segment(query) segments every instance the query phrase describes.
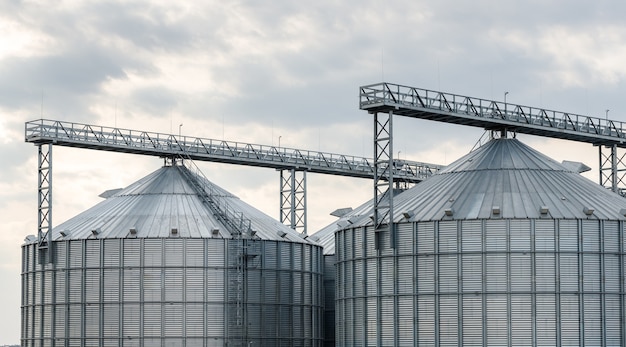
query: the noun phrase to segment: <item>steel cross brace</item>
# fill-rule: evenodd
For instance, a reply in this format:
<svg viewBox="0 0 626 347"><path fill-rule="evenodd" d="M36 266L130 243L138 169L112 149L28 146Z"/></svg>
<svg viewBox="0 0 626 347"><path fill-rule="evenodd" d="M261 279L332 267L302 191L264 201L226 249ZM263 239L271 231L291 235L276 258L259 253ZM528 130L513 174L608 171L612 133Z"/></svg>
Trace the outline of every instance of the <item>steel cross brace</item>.
<svg viewBox="0 0 626 347"><path fill-rule="evenodd" d="M626 183L626 153L622 151L618 154L618 149L616 145L608 146L599 145L599 184L623 196L624 194Z"/></svg>
<svg viewBox="0 0 626 347"><path fill-rule="evenodd" d="M374 208L373 221L376 233L375 246L377 249L382 248L380 233L389 231L390 235L391 248L395 248L395 238L393 224L393 187L394 183L393 172L394 163L393 158L393 140L392 129L393 111L384 114L374 113Z"/></svg>
<svg viewBox="0 0 626 347"><path fill-rule="evenodd" d="M280 171L280 222L305 235L307 234L306 197L306 171L293 169L284 169Z"/></svg>
<svg viewBox="0 0 626 347"><path fill-rule="evenodd" d="M38 248L40 256L40 263L53 261L51 252L52 246L51 240L52 222L52 143L38 145L38 236Z"/></svg>

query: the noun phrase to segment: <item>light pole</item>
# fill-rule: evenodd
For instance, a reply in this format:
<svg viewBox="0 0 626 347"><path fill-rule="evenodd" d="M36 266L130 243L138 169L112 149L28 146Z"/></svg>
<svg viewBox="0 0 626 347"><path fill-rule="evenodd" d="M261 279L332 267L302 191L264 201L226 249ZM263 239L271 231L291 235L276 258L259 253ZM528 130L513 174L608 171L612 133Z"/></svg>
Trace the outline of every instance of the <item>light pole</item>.
<svg viewBox="0 0 626 347"><path fill-rule="evenodd" d="M505 112L506 114L507 106L507 95L510 93L507 91L505 91L504 96Z"/></svg>
<svg viewBox="0 0 626 347"><path fill-rule="evenodd" d="M182 122L179 126L179 137L181 137L181 129L183 125Z"/></svg>
<svg viewBox="0 0 626 347"><path fill-rule="evenodd" d="M279 136L278 141L278 147L280 147L280 144L282 136Z"/></svg>
<svg viewBox="0 0 626 347"><path fill-rule="evenodd" d="M608 114L610 110L608 108L607 110L606 108L605 113L606 120L608 120Z"/></svg>

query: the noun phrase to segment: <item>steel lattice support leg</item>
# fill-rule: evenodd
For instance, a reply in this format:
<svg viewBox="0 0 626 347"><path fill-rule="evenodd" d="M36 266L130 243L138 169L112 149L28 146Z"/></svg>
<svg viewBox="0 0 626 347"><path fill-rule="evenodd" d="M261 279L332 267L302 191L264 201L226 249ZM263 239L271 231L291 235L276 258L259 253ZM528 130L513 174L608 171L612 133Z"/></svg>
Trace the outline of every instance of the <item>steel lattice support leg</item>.
<svg viewBox="0 0 626 347"><path fill-rule="evenodd" d="M393 150L392 127L393 112L386 114L374 114L374 213L373 220L377 236L375 242L377 248L381 248L380 241L380 233L388 231L391 235L391 247L395 249L395 238L393 224L393 186L394 182L393 177Z"/></svg>
<svg viewBox="0 0 626 347"><path fill-rule="evenodd" d="M40 258L42 262L46 257L48 262L52 262L51 249L52 211L52 144L40 144L38 147L38 248L40 252Z"/></svg>
<svg viewBox="0 0 626 347"><path fill-rule="evenodd" d="M300 171L293 169L280 171L280 222L305 235L307 234L306 202L306 171Z"/></svg>
<svg viewBox="0 0 626 347"><path fill-rule="evenodd" d="M393 217L394 162L393 157L393 111L386 114L374 113L374 214L373 218L374 228L375 246L378 257L376 266L377 288L378 293L382 293L382 285L383 271L390 271L383 268L381 257L382 249L387 246L382 244L384 234L389 234L390 245L395 255L396 239ZM376 326L377 344L382 346L382 318L383 305L382 298L380 295L377 300L377 321ZM398 344L398 322L397 301L398 296L394 295L393 306L394 345ZM397 263L394 263L393 271L395 275Z"/></svg>
<svg viewBox="0 0 626 347"><path fill-rule="evenodd" d="M625 162L626 153L619 154L616 145L610 146L605 146L599 145L599 184L610 189L615 193L622 194L626 183L626 160Z"/></svg>

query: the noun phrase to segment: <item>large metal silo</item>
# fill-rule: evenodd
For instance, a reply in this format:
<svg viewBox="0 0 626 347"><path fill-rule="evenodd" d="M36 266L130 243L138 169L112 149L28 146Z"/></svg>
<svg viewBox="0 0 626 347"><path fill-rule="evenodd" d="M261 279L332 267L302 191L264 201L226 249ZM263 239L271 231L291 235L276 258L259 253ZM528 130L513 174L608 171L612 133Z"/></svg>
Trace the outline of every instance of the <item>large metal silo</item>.
<svg viewBox="0 0 626 347"><path fill-rule="evenodd" d="M337 288L335 232L339 230L371 214L372 205L372 201L369 201L355 208L341 208L330 214L339 218L310 236L323 247L324 261L325 265L324 274L324 293L325 299L324 304L324 346L332 346L341 345L336 343L335 333L336 325L335 298ZM403 191L396 188L394 195Z"/></svg>
<svg viewBox="0 0 626 347"><path fill-rule="evenodd" d="M335 252L334 234L336 227L334 223L315 233L311 238L315 239L323 248L324 270L323 284L324 296L324 347L335 346L335 304L336 278L335 265L336 261Z"/></svg>
<svg viewBox="0 0 626 347"><path fill-rule="evenodd" d="M377 236L369 218L356 218L342 225L336 233L337 285L335 312L337 317L336 338L338 346L626 346L626 301L624 288L626 238L624 234L626 200L513 139L495 139L455 162L443 171L411 189L394 197L395 244L388 230L380 233L378 247L374 241Z"/></svg>
<svg viewBox="0 0 626 347"><path fill-rule="evenodd" d="M322 346L323 294L323 260L321 247L241 201L233 195L188 171L183 165L165 166L117 193L90 209L54 228L52 238L52 263L42 258L35 237L28 237L23 247L22 298L22 346L308 346ZM252 223L246 234L232 228L235 216ZM203 199L197 182L211 186L211 200ZM235 213L224 220L224 211Z"/></svg>

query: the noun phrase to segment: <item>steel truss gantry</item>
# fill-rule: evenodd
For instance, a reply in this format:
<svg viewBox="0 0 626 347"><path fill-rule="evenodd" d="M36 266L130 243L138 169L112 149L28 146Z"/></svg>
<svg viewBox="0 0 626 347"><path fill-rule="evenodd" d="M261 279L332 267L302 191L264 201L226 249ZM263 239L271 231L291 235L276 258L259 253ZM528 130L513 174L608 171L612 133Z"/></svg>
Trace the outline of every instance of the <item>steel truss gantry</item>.
<svg viewBox="0 0 626 347"><path fill-rule="evenodd" d="M38 145L40 149L39 164L39 240L43 240L40 247L45 248L45 235L52 228L51 215L52 145L156 156L166 158L181 156L190 159L271 168L281 171L280 210L281 221L295 229L306 233L306 172L327 174L370 179L374 176L374 171L385 170L376 175L382 181L387 180L392 174L395 180L411 184L420 182L440 170L442 166L412 161L396 161L393 166L382 167L374 165L374 161L368 158L324 152L202 138L142 131L44 119L25 122L25 141Z"/></svg>
<svg viewBox="0 0 626 347"><path fill-rule="evenodd" d="M624 162L624 155L618 155L618 149L626 149L626 123L602 118L585 116L569 113L453 94L383 82L360 87L360 108L374 114L392 111L396 115L478 127L494 131L506 131L590 143L600 147L599 183L615 192L620 192L624 189L626 166Z"/></svg>

